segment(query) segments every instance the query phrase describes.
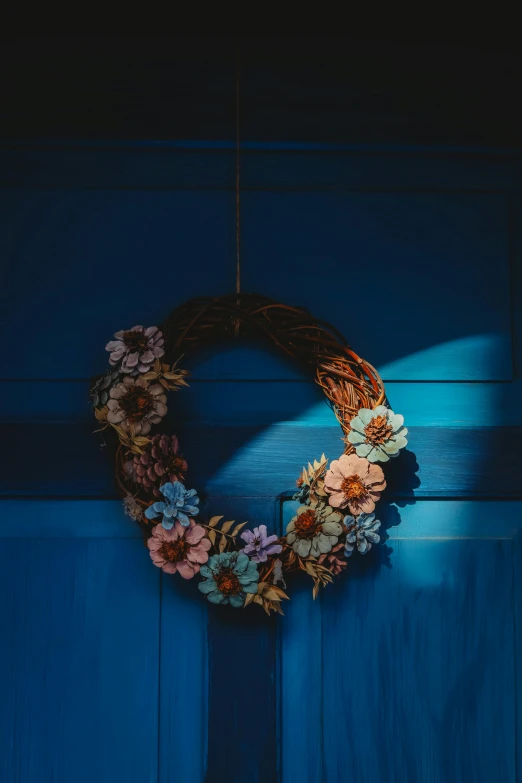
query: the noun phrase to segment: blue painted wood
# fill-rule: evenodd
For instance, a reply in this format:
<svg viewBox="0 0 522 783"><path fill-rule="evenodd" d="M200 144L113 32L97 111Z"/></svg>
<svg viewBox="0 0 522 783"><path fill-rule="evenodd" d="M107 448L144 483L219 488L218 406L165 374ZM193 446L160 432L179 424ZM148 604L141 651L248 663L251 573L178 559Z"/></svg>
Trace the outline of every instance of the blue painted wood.
<svg viewBox="0 0 522 783"><path fill-rule="evenodd" d="M74 783L111 782L121 780L157 781L159 617L158 570L151 568L139 540L37 539L0 540L0 663L3 673L0 686L0 780L24 783Z"/></svg>
<svg viewBox="0 0 522 783"><path fill-rule="evenodd" d="M208 617L209 659L209 708L208 767L206 783L222 783L225 779L235 783L277 783L276 713L277 709L276 682L276 619L265 615L261 607L254 606L251 611L233 610L228 607L209 607ZM274 499L236 498L212 498L213 512L233 518L238 522L248 520L251 526L266 524L269 531L277 530L279 505Z"/></svg>
<svg viewBox="0 0 522 783"><path fill-rule="evenodd" d="M325 699L323 718L325 781L342 781L347 760L354 780L395 782L458 783L463 780L487 783L492 780L515 781L514 712L514 672L512 552L510 541L455 541L440 542L402 541L395 543L392 567L379 569L378 563L354 563L351 577L341 589L324 594L323 681ZM350 753L339 750L338 736L350 736ZM328 675L331 670L339 673L335 689L328 693Z"/></svg>
<svg viewBox="0 0 522 783"><path fill-rule="evenodd" d="M280 718L279 733L281 745L281 783L298 780L304 783L315 783L323 780L323 709L321 683L323 675L322 638L322 622L320 601L312 601L310 581L303 577L296 577L291 583L291 600L285 608L285 616L280 626ZM332 678L336 680L337 674L332 672Z"/></svg>
<svg viewBox="0 0 522 783"><path fill-rule="evenodd" d="M0 736L9 736L6 754L0 746L0 779L42 782L115 779L167 781L295 781L437 782L515 780L516 700L520 703L520 502L522 496L519 395L521 382L520 160L493 155L381 150L252 150L242 156L243 210L243 286L308 306L340 326L361 353L383 369L393 407L406 414L411 431L410 450L387 471L391 491L379 510L389 541L351 569L351 575L313 604L308 586L296 584L279 628L261 614L235 615L207 609L194 584L159 577L113 492L111 456L92 435L86 377L103 369L107 336L129 317L153 321L191 294L229 292L234 286L234 158L231 150L84 148L0 149L5 221L1 230L3 330L13 336L0 375L42 381L0 382L1 441L0 492L21 498L0 504L1 621L4 681L0 688ZM231 510L277 526L276 493L290 491L302 462L326 450L333 457L341 450L340 431L316 388L269 349L240 344L196 357L191 391L173 400L192 483L211 494L204 507L211 513ZM366 321L368 284L386 320ZM346 294L356 285L364 292L346 310ZM373 271L353 279L354 259ZM114 287L108 293L99 282L109 269ZM311 300L310 274L321 268ZM80 756L84 765L78 775L72 763ZM293 504L283 503L284 520Z"/></svg>
<svg viewBox="0 0 522 783"><path fill-rule="evenodd" d="M363 148L359 145L344 150L328 144L321 150L289 142L286 149L271 145L251 145L245 140L241 154L241 189L324 190L347 189L373 190L436 189L490 190L520 187L522 153L518 149L508 153L498 149L480 150L467 148L451 149L436 146L428 150L416 144L407 149L390 144ZM0 143L0 187L132 189L182 189L235 188L235 142L227 149L212 141L199 148L188 142L173 148L167 143L151 140L139 144L120 140L116 143L66 140L60 142Z"/></svg>
<svg viewBox="0 0 522 783"><path fill-rule="evenodd" d="M178 783L184 781L203 783L207 767L208 723L208 662L207 607L196 587L196 579L190 582L162 574L161 605L161 629L159 686L159 771L158 780L162 783Z"/></svg>
<svg viewBox="0 0 522 783"><path fill-rule="evenodd" d="M282 647L282 689L285 708L283 729L289 741L284 744L283 780L322 780L335 783L341 780L440 783L469 780L486 783L491 780L516 781L514 726L515 715L514 668L517 663L513 632L515 606L512 564L516 536L520 529L521 504L461 503L423 501L399 511L405 516L386 544L349 563L349 575L332 588L323 592L320 603L300 595L302 617L313 613L313 621L292 623L292 641ZM301 673L295 672L296 650L301 651L303 670L301 688L313 707L303 711L300 700L294 697ZM296 504L284 503L284 522L289 521ZM298 741L316 735L316 742Z"/></svg>
<svg viewBox="0 0 522 783"><path fill-rule="evenodd" d="M295 480L303 464L324 452L333 459L342 454L341 431L339 427L302 426L288 422L262 426L222 427L206 425L178 428L182 449L189 462L188 482L206 493L229 496L271 496L295 492ZM411 427L409 449L387 467L388 494L392 497L499 497L514 498L522 496L522 455L520 451L520 428L503 428ZM110 446L102 449L92 434L91 426L49 425L0 425L2 441L10 444L10 459L0 473L0 496L58 496L117 497L113 477L113 457ZM28 448L47 456L42 462L26 462Z"/></svg>
<svg viewBox="0 0 522 783"><path fill-rule="evenodd" d="M398 380L511 380L510 303L507 208L504 194L402 193L250 193L245 194L242 214L249 262L245 264L244 285L249 290L258 290L274 298L308 307L317 316L334 322L360 354L368 358L386 377ZM386 278L386 285L371 284L375 273ZM310 287L310 270L320 270ZM444 312L444 319L434 317L437 312ZM257 237L249 248L248 237Z"/></svg>
<svg viewBox="0 0 522 783"><path fill-rule="evenodd" d="M196 193L137 191L67 191L3 190L0 194L2 201L0 232L4 246L3 263L5 278L0 323L18 341L3 369L3 377L91 377L102 372L108 360L104 346L116 330L141 322L150 324L162 321L173 307L191 296L224 294L233 289L235 278L234 196L227 192ZM38 350L34 344L35 328L46 336L45 350ZM99 294L106 289L107 274L113 279L113 294ZM154 290L154 296L143 297L144 286ZM219 258L219 264L209 264L209 258ZM29 309L32 318L22 317ZM20 296L24 302L24 309L19 307ZM66 330L64 323L75 326Z"/></svg>
<svg viewBox="0 0 522 783"><path fill-rule="evenodd" d="M307 426L328 426L335 420L321 390L308 379L294 382L290 385L285 382L230 379L226 381L203 381L193 376L189 380L191 390L185 390L170 400L169 405L175 419L197 424L267 424L276 421L290 421ZM515 402L522 390L520 379L510 383L412 383L386 382L391 406L404 415L408 426L446 426L471 427L522 426L522 410ZM52 381L0 381L0 422L92 421L87 381Z"/></svg>

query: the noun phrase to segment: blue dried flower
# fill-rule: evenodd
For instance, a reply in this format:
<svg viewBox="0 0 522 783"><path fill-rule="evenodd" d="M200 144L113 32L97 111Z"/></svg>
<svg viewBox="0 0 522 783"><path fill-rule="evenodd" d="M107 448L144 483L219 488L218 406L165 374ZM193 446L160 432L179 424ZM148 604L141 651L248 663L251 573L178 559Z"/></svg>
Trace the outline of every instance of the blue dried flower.
<svg viewBox="0 0 522 783"><path fill-rule="evenodd" d="M375 519L375 513L361 513L358 517L348 516L344 517L344 523L348 529L346 537L345 552L345 557L350 557L354 551L355 545L361 554L365 554L370 551L372 544L377 544L380 540L380 536L377 532L381 526L381 522Z"/></svg>
<svg viewBox="0 0 522 783"><path fill-rule="evenodd" d="M159 516L163 516L162 525L165 529L170 530L177 519L183 527L188 527L190 523L190 517L199 514L199 498L195 489L187 490L181 482L178 481L174 482L169 482L160 487L160 491L166 497L166 502L154 502L145 512L145 516L149 519L153 519Z"/></svg>
<svg viewBox="0 0 522 783"><path fill-rule="evenodd" d="M237 609L243 606L248 593L257 594L259 575L256 563L249 559L247 555L235 552L230 552L213 555L209 560L207 565L201 566L200 572L204 579L199 583L198 588L202 593L207 595L207 599L213 604L229 604Z"/></svg>

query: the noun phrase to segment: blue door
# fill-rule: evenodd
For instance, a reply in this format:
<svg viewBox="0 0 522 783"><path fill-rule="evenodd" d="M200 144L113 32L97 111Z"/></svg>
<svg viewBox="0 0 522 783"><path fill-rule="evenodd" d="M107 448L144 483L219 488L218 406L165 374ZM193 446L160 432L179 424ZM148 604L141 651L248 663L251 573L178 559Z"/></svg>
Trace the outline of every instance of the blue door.
<svg viewBox="0 0 522 783"><path fill-rule="evenodd" d="M192 296L229 294L235 286L235 235L233 151L140 146L20 146L2 149L2 295L0 529L0 780L9 783L275 783L516 783L520 703L522 466L521 449L522 282L519 167L509 157L444 151L270 150L243 153L242 288L305 307L341 330L356 350L381 370L393 408L404 414L411 434L408 450L392 468L382 518L386 541L350 564L348 574L313 602L309 585L294 581L284 618L267 618L260 609L223 611L204 602L194 585L158 573L115 492L110 451L95 430L88 401L89 380L105 365L104 346L115 330L136 323L159 323L172 308ZM266 346L241 343L195 357L190 389L176 396L174 414L192 485L206 494L207 512L283 530L296 508L290 497L302 464L324 452L332 459L342 453L341 429L312 381Z"/></svg>

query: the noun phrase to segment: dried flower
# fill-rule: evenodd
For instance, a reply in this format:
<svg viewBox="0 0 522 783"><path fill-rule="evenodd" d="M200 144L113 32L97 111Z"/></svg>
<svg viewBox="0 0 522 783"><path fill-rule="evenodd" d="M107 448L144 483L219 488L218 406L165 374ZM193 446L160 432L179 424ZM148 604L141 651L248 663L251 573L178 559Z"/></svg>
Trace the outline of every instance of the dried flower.
<svg viewBox="0 0 522 783"><path fill-rule="evenodd" d="M111 389L118 380L120 375L118 370L114 371L110 370L105 373L95 382L90 391L90 395L95 408L100 408L106 405L109 399L109 394Z"/></svg>
<svg viewBox="0 0 522 783"><path fill-rule="evenodd" d="M187 467L187 462L179 452L178 438L174 435L170 436L158 434L151 439L150 445L145 446L141 454L135 454L133 458L125 463L125 470L127 474L135 483L140 484L147 490L151 490L156 497L161 497L160 490L160 485L169 482L182 481Z"/></svg>
<svg viewBox="0 0 522 783"><path fill-rule="evenodd" d="M354 445L357 455L367 458L371 462L386 462L392 457L396 457L401 449L407 445L407 437L408 431L404 426L404 417L381 405L372 410L365 408L360 409L357 415L350 422L351 430L347 438L348 442Z"/></svg>
<svg viewBox="0 0 522 783"><path fill-rule="evenodd" d="M136 500L133 495L129 493L123 498L124 513L135 521L140 520L143 512L143 510L139 503Z"/></svg>
<svg viewBox="0 0 522 783"><path fill-rule="evenodd" d="M189 516L196 516L199 512L199 499L195 489L187 490L181 482L175 482L169 482L160 487L160 491L164 496L167 502L155 502L145 510L145 516L149 519L157 518L159 516L163 516L162 524L165 529L170 531L177 519L183 527L188 527L190 522Z"/></svg>
<svg viewBox="0 0 522 783"><path fill-rule="evenodd" d="M375 508L375 503L379 498L386 485L382 469L377 465L373 465L366 460L354 454L348 455L343 455L337 460L333 460L325 477L325 490L330 495L329 500L332 506L338 508L348 508L352 514L369 513Z"/></svg>
<svg viewBox="0 0 522 783"><path fill-rule="evenodd" d="M148 372L156 359L164 355L164 340L162 332L155 325L145 329L140 324L128 330L120 330L114 334L115 340L108 342L105 348L110 352L109 362L113 366L118 366L123 373L134 375Z"/></svg>
<svg viewBox="0 0 522 783"><path fill-rule="evenodd" d="M336 545L342 532L342 526L340 522L342 514L322 503L313 503L309 506L300 506L287 527L287 541L299 556L306 557L310 554L315 557L328 552Z"/></svg>
<svg viewBox="0 0 522 783"><path fill-rule="evenodd" d="M130 435L147 435L151 429L151 425L159 423L167 411L166 398L163 387L159 384L150 384L141 377L136 379L126 376L122 382L113 387L110 391L110 398L107 405L108 409L107 420L112 424L117 425Z"/></svg>
<svg viewBox="0 0 522 783"><path fill-rule="evenodd" d="M262 525L255 527L252 531L248 530L242 531L241 538L248 544L241 551L257 563L266 562L269 555L278 554L282 551L282 546L276 543L279 538L275 535L267 536L267 530L266 525Z"/></svg>
<svg viewBox="0 0 522 783"><path fill-rule="evenodd" d="M207 595L207 599L213 604L229 604L236 608L244 606L246 594L257 594L259 575L256 563L249 559L246 554L234 552L228 552L220 554L213 555L206 566L202 566L200 572L204 579L199 583L198 587L201 592Z"/></svg>
<svg viewBox="0 0 522 783"><path fill-rule="evenodd" d="M348 516L344 517L344 523L348 529L346 538L345 551L346 558L352 555L355 545L361 554L365 554L371 550L372 544L377 544L380 540L380 536L377 532L381 526L381 522L375 519L375 514L370 514L362 513L358 517Z"/></svg>
<svg viewBox="0 0 522 783"><path fill-rule="evenodd" d="M319 563L324 565L329 568L334 575L337 575L347 566L347 562L342 555L338 554L343 550L345 545L342 543L338 543L335 547L334 546L329 554L321 554L318 559Z"/></svg>
<svg viewBox="0 0 522 783"><path fill-rule="evenodd" d="M190 520L190 525L186 529L177 520L173 528L167 530L160 524L154 527L152 534L147 543L153 563L167 573L173 574L177 572L185 579L190 579L200 571L200 566L208 561L208 551L211 547L211 542L205 535L204 527L195 524L194 520Z"/></svg>

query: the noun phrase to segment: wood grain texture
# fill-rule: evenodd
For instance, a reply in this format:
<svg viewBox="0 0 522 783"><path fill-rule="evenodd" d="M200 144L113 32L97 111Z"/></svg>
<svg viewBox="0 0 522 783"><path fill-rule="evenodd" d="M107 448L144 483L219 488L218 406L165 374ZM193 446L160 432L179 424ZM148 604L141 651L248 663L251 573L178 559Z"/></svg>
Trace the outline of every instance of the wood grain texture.
<svg viewBox="0 0 522 783"><path fill-rule="evenodd" d="M306 461L324 452L333 459L343 452L340 427L303 426L282 423L269 426L220 427L216 426L182 427L178 429L183 451L189 462L188 482L203 493L227 496L271 496L295 492L295 478ZM522 457L520 451L520 428L496 427L487 428L429 427L410 427L409 448L387 468L388 494L393 497L499 497L516 498L522 496ZM113 479L113 460L109 447L101 449L92 432L92 426L37 425L0 425L0 435L10 446L10 459L0 474L0 496L78 497L117 497ZM47 456L43 462L26 464L27 445Z"/></svg>
<svg viewBox="0 0 522 783"><path fill-rule="evenodd" d="M162 783L177 783L185 781L204 783L207 765L208 723L208 662L207 607L196 587L196 580L189 582L162 574L161 605L161 637L159 667L159 769L158 780Z"/></svg>
<svg viewBox="0 0 522 783"><path fill-rule="evenodd" d="M283 765L283 782L304 773L306 780L340 781L422 783L516 781L514 734L515 704L514 589L512 563L514 539L471 540L475 534L486 533L488 519L496 519L505 504L421 502L400 511L410 514L390 535L388 543L349 563L349 576L323 592L320 605L302 597L304 613L314 613L314 621L294 624L291 645L282 647L282 687L286 730L293 736L316 737L315 742L303 742L294 753L295 744L284 745L289 766ZM312 708L303 713L300 700L293 697L299 676ZM518 531L520 527L520 503L506 506L504 519L511 516ZM295 673L295 649L302 652L303 669ZM296 504L285 502L284 519L289 520ZM305 770L322 768L323 772L307 779ZM407 539L401 538L401 527L407 527ZM318 651L318 627L323 642Z"/></svg>
<svg viewBox="0 0 522 783"><path fill-rule="evenodd" d="M252 346L230 349L230 366L233 371L227 379L203 381L201 367L197 366L189 379L190 390L184 390L169 401L172 419L194 424L235 425L240 424L263 425L288 421L305 426L328 426L335 422L335 418L319 388L307 378L297 378L291 383L269 380L243 379L254 365L245 365L241 360L246 351L255 357L257 350ZM404 415L408 426L494 427L499 426L522 426L522 409L513 403L522 392L521 379L508 383L466 383L392 382L385 379L390 405ZM88 380L68 381L0 381L0 422L92 422L92 413L87 401L89 385ZM267 366L265 351L263 359Z"/></svg>
<svg viewBox="0 0 522 783"><path fill-rule="evenodd" d="M0 544L0 655L3 674L0 686L0 780L21 783L89 783L125 779L156 783L157 772L159 620L158 571L151 567L140 540L46 539L1 539Z"/></svg>
<svg viewBox="0 0 522 783"><path fill-rule="evenodd" d="M209 664L208 767L206 783L222 783L225 779L237 783L274 783L278 780L276 720L277 710L276 683L276 656L277 650L276 619L265 615L261 607L253 606L251 611L209 606L208 614ZM250 526L266 524L270 533L277 529L279 505L274 498L237 498L210 498L215 513L223 514L237 522L249 520Z"/></svg>

